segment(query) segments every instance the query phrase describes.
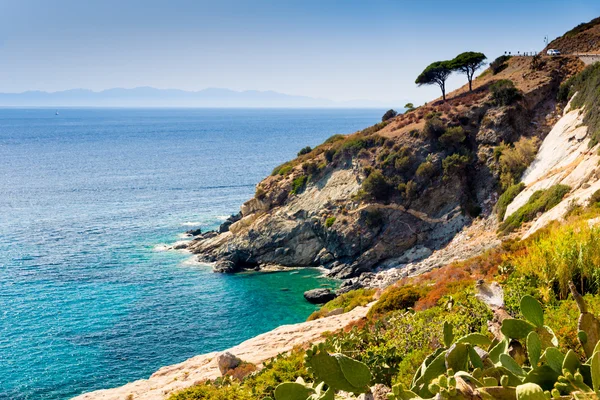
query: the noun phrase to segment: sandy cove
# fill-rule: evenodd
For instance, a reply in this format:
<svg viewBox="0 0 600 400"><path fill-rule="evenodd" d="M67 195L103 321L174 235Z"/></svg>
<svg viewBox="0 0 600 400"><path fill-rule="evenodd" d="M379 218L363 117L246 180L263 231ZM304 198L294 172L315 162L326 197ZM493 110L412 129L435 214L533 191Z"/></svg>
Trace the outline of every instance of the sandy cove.
<svg viewBox="0 0 600 400"><path fill-rule="evenodd" d="M208 354L198 355L178 364L163 367L146 379L138 380L117 388L100 390L79 395L73 400L165 400L171 393L210 379L216 379L221 375L217 365L216 356L221 352L213 352ZM368 310L373 303L364 307L358 307L353 310L343 314L301 323L281 326L273 330L257 336L225 351L230 352L245 361L260 365L267 360L281 353L286 352L297 346L309 343L317 343L323 340L323 333L336 331L341 329L350 323L366 316Z"/></svg>

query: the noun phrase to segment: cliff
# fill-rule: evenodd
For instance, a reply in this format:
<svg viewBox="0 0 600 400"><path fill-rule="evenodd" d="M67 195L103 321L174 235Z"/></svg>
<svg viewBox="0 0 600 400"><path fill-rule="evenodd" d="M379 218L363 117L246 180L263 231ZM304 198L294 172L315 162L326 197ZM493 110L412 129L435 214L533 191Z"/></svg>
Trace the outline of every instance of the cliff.
<svg viewBox="0 0 600 400"><path fill-rule="evenodd" d="M243 269L260 269L274 265L286 267L309 266L327 268L329 275L338 278L358 277L362 284L373 280L372 272L406 267L446 248L456 234L469 227L476 218L490 219L498 196L506 182L516 183L518 176L507 176L498 158L497 150L500 145L510 146L522 138L544 138L561 115L556 99L561 82L583 68L583 63L575 57L544 57L540 60L529 57L514 57L506 60L500 71L487 70L475 80L472 93L466 86L448 95L448 102L437 100L364 130L347 136L336 135L321 145L278 167L257 186L256 195L241 207L241 212L217 233L213 232L197 237L188 247L201 261L214 263L217 272L234 272ZM515 99L497 99L497 82L503 83L513 81ZM486 230L495 230L489 221Z"/></svg>

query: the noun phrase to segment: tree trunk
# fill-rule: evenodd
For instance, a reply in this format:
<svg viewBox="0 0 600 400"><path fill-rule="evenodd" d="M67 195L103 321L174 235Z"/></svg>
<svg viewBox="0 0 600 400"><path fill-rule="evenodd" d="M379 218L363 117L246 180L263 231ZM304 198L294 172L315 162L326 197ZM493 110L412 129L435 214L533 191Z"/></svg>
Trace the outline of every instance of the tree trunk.
<svg viewBox="0 0 600 400"><path fill-rule="evenodd" d="M445 86L443 83L440 87L441 87L442 95L444 103L446 101Z"/></svg>
<svg viewBox="0 0 600 400"><path fill-rule="evenodd" d="M469 92L472 92L472 78L469 77Z"/></svg>

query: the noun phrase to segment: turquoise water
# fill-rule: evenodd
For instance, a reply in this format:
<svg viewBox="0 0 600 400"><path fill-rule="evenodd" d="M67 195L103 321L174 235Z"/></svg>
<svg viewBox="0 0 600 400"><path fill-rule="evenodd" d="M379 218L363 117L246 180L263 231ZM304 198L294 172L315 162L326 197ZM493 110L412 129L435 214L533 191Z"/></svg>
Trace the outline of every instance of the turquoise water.
<svg viewBox="0 0 600 400"><path fill-rule="evenodd" d="M0 109L0 399L66 399L86 391L120 385L148 376L162 366L179 362L197 354L224 349L281 324L303 321L315 308L303 300L302 291L330 283L308 269L295 273L225 275L213 274L209 267L191 262L189 253L159 251L162 245L180 240L179 234L192 227L214 228L230 213L237 212L241 203L253 195L255 184L278 164L293 157L305 145L317 145L332 134L351 132L377 122L383 110L205 110L65 109L56 117L53 110L41 109L26 110Z"/></svg>

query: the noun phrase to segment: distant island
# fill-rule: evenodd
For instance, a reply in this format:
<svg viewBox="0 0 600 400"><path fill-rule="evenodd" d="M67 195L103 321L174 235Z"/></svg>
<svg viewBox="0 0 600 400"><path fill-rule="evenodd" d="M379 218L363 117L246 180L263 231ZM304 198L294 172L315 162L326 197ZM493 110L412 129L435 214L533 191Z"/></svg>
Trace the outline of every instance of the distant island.
<svg viewBox="0 0 600 400"><path fill-rule="evenodd" d="M135 88L115 88L99 91L94 91L86 89L75 89L55 92L33 91L28 91L20 93L0 93L0 107L64 107L68 106L87 107L209 107L213 108L238 107L318 108L322 107L337 108L387 108L406 103L402 101L386 102L381 101L361 100L337 101L311 97L285 94L273 91L260 91L256 90L238 91L221 88L209 88L198 91L188 91L176 89L160 89L149 87L139 87Z"/></svg>

